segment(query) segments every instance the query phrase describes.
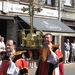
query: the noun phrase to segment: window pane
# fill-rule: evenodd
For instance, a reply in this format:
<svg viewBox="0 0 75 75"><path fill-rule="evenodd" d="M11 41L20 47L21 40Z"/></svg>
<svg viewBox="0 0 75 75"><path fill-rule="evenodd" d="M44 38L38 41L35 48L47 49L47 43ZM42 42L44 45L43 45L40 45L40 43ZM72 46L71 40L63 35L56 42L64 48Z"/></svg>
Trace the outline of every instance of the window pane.
<svg viewBox="0 0 75 75"><path fill-rule="evenodd" d="M72 4L72 0L65 0L65 5L67 5L71 6Z"/></svg>
<svg viewBox="0 0 75 75"><path fill-rule="evenodd" d="M48 0L48 4L51 4L51 0Z"/></svg>
<svg viewBox="0 0 75 75"><path fill-rule="evenodd" d="M20 2L29 2L29 0L20 0Z"/></svg>
<svg viewBox="0 0 75 75"><path fill-rule="evenodd" d="M47 4L51 4L51 0L44 0L44 3Z"/></svg>

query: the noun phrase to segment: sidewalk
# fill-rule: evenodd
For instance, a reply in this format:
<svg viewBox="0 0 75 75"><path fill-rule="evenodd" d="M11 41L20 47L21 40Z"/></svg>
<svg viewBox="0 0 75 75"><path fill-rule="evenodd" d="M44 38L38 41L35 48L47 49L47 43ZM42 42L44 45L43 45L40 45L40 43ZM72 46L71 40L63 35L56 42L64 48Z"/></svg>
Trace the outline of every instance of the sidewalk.
<svg viewBox="0 0 75 75"><path fill-rule="evenodd" d="M36 69L36 68L31 69L30 67L29 70L28 68L29 74L27 75L35 75ZM68 63L64 64L65 67L69 65L75 64L75 62L71 63Z"/></svg>
<svg viewBox="0 0 75 75"><path fill-rule="evenodd" d="M31 69L30 67L29 70L28 68L29 74L27 75L35 75L36 69L36 68Z"/></svg>
<svg viewBox="0 0 75 75"><path fill-rule="evenodd" d="M75 62L72 62L64 64L65 65L75 64Z"/></svg>

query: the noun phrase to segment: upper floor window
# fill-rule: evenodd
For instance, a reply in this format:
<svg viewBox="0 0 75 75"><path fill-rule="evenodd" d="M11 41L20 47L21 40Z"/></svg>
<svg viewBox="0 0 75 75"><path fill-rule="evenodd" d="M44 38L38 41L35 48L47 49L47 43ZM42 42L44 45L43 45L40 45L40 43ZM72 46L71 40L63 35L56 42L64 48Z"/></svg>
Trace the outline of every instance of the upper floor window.
<svg viewBox="0 0 75 75"><path fill-rule="evenodd" d="M50 4L51 6L51 0L44 0L44 4Z"/></svg>
<svg viewBox="0 0 75 75"><path fill-rule="evenodd" d="M46 5L53 6L55 5L55 0L44 0L44 4ZM29 0L20 0L20 3L29 3Z"/></svg>
<svg viewBox="0 0 75 75"><path fill-rule="evenodd" d="M70 6L72 6L72 0L65 0L65 5Z"/></svg>
<svg viewBox="0 0 75 75"><path fill-rule="evenodd" d="M29 3L29 0L20 0L20 2Z"/></svg>

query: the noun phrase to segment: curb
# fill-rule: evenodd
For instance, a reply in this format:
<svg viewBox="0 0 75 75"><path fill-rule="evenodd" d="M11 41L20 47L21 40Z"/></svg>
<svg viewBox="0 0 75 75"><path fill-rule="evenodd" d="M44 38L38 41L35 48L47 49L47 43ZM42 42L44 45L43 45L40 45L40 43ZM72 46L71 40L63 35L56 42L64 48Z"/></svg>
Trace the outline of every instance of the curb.
<svg viewBox="0 0 75 75"><path fill-rule="evenodd" d="M75 64L75 62L71 63L67 63L63 65L70 65Z"/></svg>

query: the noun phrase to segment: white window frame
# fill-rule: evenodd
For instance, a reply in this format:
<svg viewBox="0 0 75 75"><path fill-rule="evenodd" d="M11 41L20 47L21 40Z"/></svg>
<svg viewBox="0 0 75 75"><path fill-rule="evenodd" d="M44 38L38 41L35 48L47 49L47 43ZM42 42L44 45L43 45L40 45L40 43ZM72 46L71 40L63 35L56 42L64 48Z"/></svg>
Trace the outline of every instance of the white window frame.
<svg viewBox="0 0 75 75"><path fill-rule="evenodd" d="M72 6L72 0L65 0L65 1L64 5L71 6Z"/></svg>

